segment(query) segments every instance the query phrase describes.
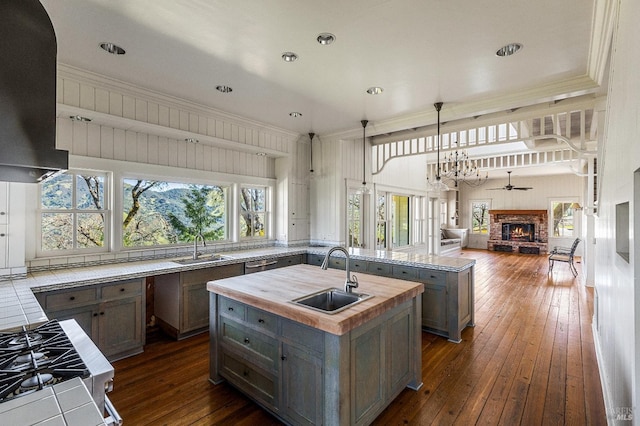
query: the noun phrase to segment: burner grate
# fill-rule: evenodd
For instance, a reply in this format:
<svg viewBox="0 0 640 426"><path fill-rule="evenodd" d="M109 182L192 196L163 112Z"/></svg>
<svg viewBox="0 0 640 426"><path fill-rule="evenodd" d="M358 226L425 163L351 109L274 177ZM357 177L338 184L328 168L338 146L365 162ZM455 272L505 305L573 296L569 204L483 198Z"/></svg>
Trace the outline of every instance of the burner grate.
<svg viewBox="0 0 640 426"><path fill-rule="evenodd" d="M64 331L56 320L52 320L33 330L24 330L14 333L0 333L0 402L28 393L32 392L74 377L86 378L90 376L90 372Z"/></svg>

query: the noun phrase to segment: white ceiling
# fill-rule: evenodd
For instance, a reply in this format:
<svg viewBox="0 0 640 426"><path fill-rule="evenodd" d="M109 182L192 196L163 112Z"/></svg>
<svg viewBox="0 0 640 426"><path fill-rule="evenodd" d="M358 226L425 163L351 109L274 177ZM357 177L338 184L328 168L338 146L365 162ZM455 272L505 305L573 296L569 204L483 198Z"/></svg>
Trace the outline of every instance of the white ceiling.
<svg viewBox="0 0 640 426"><path fill-rule="evenodd" d="M433 122L433 102L444 101L443 119L457 111L459 116L511 108L594 91L597 85L587 76L594 0L547 0L525 1L484 0L326 0L322 1L272 0L41 0L52 20L58 38L58 61L69 65L302 134L312 132L321 135L361 129L360 120L369 119L371 135ZM509 42L521 42L525 48L510 58L497 57L495 51ZM128 52L122 56L108 55L97 45L106 41L120 45ZM338 38L332 45L322 46L315 41L320 32L331 32ZM299 54L299 60L286 64L280 57L285 50ZM368 95L365 90L373 85L385 88L382 95ZM224 95L214 88L218 85L232 86L234 92ZM302 112L302 118L290 118L291 111ZM571 95L566 93L566 82L571 82Z"/></svg>

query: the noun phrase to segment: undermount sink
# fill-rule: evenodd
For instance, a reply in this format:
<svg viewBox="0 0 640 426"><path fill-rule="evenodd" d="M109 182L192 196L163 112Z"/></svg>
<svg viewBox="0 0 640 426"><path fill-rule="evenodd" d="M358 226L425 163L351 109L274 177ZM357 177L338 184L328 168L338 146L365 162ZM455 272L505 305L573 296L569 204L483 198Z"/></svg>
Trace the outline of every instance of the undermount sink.
<svg viewBox="0 0 640 426"><path fill-rule="evenodd" d="M330 288L292 300L291 302L300 305L325 313L332 314L342 311L358 303L371 297L370 295L359 293L348 293L337 288Z"/></svg>
<svg viewBox="0 0 640 426"><path fill-rule="evenodd" d="M233 259L233 257L217 254L212 254L208 255L203 255L195 259L191 257L172 260L173 262L178 263L184 265L195 264L207 262L213 262Z"/></svg>

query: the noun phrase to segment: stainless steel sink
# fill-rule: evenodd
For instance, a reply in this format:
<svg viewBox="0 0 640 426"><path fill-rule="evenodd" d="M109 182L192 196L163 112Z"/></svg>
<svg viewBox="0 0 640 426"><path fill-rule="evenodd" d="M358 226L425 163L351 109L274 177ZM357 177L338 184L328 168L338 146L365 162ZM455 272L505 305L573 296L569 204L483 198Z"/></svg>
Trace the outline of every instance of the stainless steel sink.
<svg viewBox="0 0 640 426"><path fill-rule="evenodd" d="M370 295L359 293L348 293L337 288L330 288L292 300L291 302L311 309L330 314L335 314L371 297Z"/></svg>
<svg viewBox="0 0 640 426"><path fill-rule="evenodd" d="M196 264L208 262L214 262L233 259L234 257L217 254L212 254L208 255L203 255L195 259L191 257L172 260L173 262L178 263L183 265Z"/></svg>

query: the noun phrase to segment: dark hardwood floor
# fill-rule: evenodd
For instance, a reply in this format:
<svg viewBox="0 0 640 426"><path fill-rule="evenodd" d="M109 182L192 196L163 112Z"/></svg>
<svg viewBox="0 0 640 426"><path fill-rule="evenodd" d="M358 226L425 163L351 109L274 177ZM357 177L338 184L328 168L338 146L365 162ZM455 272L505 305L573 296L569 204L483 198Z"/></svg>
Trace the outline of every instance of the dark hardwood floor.
<svg viewBox="0 0 640 426"><path fill-rule="evenodd" d="M428 333L422 332L423 359L422 374L424 385L418 392L407 389L375 420L374 425L444 425L448 424L525 425L605 425L606 417L592 337L593 291L583 286L571 274L566 263L557 264L552 275L547 274L547 256L500 253L479 250L465 250L458 255L477 259L475 293L476 327L464 329L459 345ZM162 337L151 339L143 354L115 362L115 389L109 396L127 425L275 425L279 422L226 383L215 386L208 382L208 334L203 334L178 342Z"/></svg>

